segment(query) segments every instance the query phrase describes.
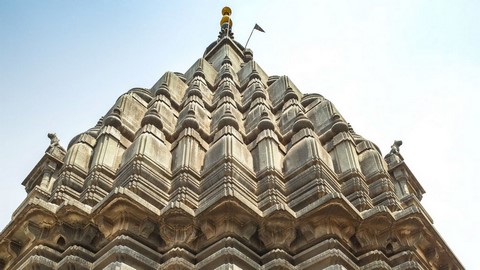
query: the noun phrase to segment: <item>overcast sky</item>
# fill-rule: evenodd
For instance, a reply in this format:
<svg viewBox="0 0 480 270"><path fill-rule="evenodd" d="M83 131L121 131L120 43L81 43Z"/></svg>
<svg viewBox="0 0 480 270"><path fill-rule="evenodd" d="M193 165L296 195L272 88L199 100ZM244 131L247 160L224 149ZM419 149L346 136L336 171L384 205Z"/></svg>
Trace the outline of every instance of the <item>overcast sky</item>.
<svg viewBox="0 0 480 270"><path fill-rule="evenodd" d="M0 121L2 125L0 135L0 229L8 223L11 215L26 195L21 183L42 156L49 143L47 132L56 132L65 148L72 137L95 125L99 117L105 114L119 96L133 87L150 87L167 71L185 72L203 53L206 47L216 39L219 30L220 10L226 3L232 7L235 39L244 45L254 24L258 23L267 33L255 32L249 44L255 59L269 75L288 75L303 93L319 93L332 101L357 132L378 145L386 155L394 139L404 140L401 152L406 162L426 191L422 203L433 218L438 231L467 269L475 269L480 238L477 232L480 222L478 196L480 186L476 169L480 164L478 140L480 110L478 106L480 78L480 1L413 0L379 1L197 1L25 1L2 0L0 6Z"/></svg>

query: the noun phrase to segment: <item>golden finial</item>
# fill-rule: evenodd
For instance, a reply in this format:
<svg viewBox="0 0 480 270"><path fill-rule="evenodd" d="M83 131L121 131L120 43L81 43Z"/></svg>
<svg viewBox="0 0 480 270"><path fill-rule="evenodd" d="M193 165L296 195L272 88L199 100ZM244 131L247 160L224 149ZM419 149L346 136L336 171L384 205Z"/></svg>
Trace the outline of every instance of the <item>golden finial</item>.
<svg viewBox="0 0 480 270"><path fill-rule="evenodd" d="M230 16L232 13L230 7L226 6L222 9L222 14L223 16L220 22L220 26L221 26L226 23L228 23L230 28L231 28L233 24L231 18L230 20Z"/></svg>

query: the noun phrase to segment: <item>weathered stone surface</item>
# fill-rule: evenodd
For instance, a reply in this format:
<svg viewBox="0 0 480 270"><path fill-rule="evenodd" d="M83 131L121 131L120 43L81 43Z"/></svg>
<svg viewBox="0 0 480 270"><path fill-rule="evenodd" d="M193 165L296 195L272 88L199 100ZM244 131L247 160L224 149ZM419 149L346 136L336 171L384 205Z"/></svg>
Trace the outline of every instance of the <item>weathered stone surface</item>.
<svg viewBox="0 0 480 270"><path fill-rule="evenodd" d="M13 215L12 221L0 235L0 268L16 269L462 269L461 265L433 227L430 218L420 203L424 191L399 152L400 141L395 142L385 160L376 145L355 133L331 102L317 94L305 95L285 76L270 76L254 61L252 52L236 42L225 23L219 37L185 73L166 72L151 89L134 88L122 95L97 125L72 139L66 151L54 134L49 134L51 144L42 158L23 182L28 196ZM222 14L228 17L230 12L226 8Z"/></svg>

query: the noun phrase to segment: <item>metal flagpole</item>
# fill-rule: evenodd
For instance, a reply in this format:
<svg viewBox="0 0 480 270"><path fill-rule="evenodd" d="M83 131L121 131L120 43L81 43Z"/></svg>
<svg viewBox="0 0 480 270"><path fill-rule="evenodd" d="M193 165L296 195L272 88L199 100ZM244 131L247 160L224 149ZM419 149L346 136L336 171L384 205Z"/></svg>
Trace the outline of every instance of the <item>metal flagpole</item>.
<svg viewBox="0 0 480 270"><path fill-rule="evenodd" d="M246 43L244 47L246 50L249 41L255 29L255 28L256 27L252 28L251 34L249 36L249 38L248 38Z"/></svg>
<svg viewBox="0 0 480 270"><path fill-rule="evenodd" d="M256 30L257 30L264 33L266 32L257 24L256 23L252 30L250 35L245 45L245 50L251 37L255 29Z"/></svg>

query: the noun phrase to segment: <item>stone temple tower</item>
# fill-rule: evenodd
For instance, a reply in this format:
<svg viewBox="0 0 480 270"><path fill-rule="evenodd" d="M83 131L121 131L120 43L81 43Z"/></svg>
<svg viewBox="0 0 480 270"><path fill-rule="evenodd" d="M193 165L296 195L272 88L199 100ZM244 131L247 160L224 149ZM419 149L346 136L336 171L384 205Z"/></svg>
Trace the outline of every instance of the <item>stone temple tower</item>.
<svg viewBox="0 0 480 270"><path fill-rule="evenodd" d="M105 116L93 127L73 138L65 151L54 134L49 134L51 142L44 155L23 182L28 195L12 216L12 220L0 234L0 268L7 269L355 269L464 269L432 225L432 221L420 202L424 191L399 152L400 141L395 142L390 153L383 157L376 145L356 133L331 102L318 94L303 94L287 76L269 76L253 58L252 52L233 40L231 10L227 7L222 10L221 30L218 37L185 73L167 72L150 89L134 88L120 96Z"/></svg>

